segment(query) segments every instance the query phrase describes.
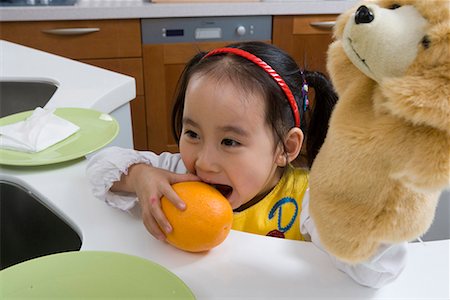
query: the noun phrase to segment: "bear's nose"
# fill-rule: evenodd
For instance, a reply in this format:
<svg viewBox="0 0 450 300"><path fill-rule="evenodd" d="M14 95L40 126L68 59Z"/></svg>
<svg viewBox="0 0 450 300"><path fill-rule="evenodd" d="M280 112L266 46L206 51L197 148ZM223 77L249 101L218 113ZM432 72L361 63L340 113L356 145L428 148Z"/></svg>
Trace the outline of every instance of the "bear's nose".
<svg viewBox="0 0 450 300"><path fill-rule="evenodd" d="M363 5L357 9L355 16L355 22L356 24L365 23L369 23L373 21L374 17L373 13L372 12L367 6Z"/></svg>

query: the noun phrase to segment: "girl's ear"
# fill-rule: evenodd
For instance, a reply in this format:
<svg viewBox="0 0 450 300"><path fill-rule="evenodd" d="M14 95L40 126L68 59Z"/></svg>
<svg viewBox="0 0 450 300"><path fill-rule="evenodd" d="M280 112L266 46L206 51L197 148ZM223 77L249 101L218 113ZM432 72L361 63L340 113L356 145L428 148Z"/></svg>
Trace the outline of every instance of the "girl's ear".
<svg viewBox="0 0 450 300"><path fill-rule="evenodd" d="M289 163L296 159L300 152L302 145L304 136L302 131L299 127L295 127L290 129L284 141L285 149L279 153L276 162L278 166L283 167Z"/></svg>

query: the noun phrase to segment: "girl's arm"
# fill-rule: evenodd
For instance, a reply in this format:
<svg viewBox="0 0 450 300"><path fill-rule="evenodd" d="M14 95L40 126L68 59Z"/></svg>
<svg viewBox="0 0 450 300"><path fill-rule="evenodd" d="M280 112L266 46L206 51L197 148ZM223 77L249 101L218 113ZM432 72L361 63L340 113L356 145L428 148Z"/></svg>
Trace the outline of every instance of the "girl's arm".
<svg viewBox="0 0 450 300"><path fill-rule="evenodd" d="M359 284L374 288L379 288L396 279L405 267L406 259L406 242L399 244L382 245L370 260L359 264L350 264L339 260L330 254L329 255L332 261L338 269L344 272ZM316 228L312 219L309 214L309 191L307 191L303 199L302 206L302 210L300 218L300 227L301 233L305 236L309 236L311 241L319 248L326 252L320 241Z"/></svg>
<svg viewBox="0 0 450 300"><path fill-rule="evenodd" d="M112 206L124 210L130 210L139 200L143 222L148 231L157 239L165 240L165 233L172 232L172 227L161 209L160 198L165 195L178 209L185 210L185 204L170 186L177 182L199 180L195 175L186 173L186 168L182 162L179 154L163 153L159 155L149 152L141 152L130 149L124 149L115 147L102 150L90 159L87 168L87 176L92 185L93 195L105 201Z"/></svg>
<svg viewBox="0 0 450 300"><path fill-rule="evenodd" d="M144 164L163 169L176 173L182 174L186 173L186 169L181 159L179 154L163 153L159 155L152 152L136 151L132 149L127 149L116 147L109 147L98 152L89 159L86 171L88 179L90 182L94 196L104 201L111 206L124 210L129 210L136 204L138 200L135 194L130 191L125 182L121 182L123 175L128 175L129 168L138 164ZM116 186L115 192L110 190L115 182Z"/></svg>

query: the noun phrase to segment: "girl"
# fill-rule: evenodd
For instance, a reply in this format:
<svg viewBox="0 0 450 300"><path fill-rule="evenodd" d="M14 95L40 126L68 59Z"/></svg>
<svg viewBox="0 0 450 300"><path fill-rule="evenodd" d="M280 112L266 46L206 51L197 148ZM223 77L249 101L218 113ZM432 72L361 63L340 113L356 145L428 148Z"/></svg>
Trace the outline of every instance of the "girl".
<svg viewBox="0 0 450 300"><path fill-rule="evenodd" d="M307 167L310 167L325 137L329 118L337 98L327 80L320 74L300 70L294 60L287 54L274 46L259 42L245 42L198 54L188 63L180 79L172 116L173 133L179 145L180 154L140 152L129 149L111 148L101 151L90 159L87 170L95 195L109 204L127 211L139 201L145 226L152 235L161 240L172 230L160 207L160 198L164 195L180 209L185 209L185 205L173 190L171 184L183 181L201 180L214 186L228 199L234 211L233 229L259 234L301 240L310 240L322 249L313 221L309 216L308 176L306 169L292 167L299 160L305 132ZM386 245L366 264L350 265L332 258L337 267L344 271L361 284L378 288L397 277L404 265L405 245ZM316 95L315 107L311 111L309 129L305 121L308 109L307 84L314 87Z"/></svg>

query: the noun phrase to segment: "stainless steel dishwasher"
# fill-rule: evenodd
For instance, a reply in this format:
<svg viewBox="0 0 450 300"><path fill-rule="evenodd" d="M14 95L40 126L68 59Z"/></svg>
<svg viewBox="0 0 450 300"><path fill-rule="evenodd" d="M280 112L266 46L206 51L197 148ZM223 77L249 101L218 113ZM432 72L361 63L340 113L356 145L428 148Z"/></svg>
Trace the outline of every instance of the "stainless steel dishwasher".
<svg viewBox="0 0 450 300"><path fill-rule="evenodd" d="M141 19L141 30L142 34L144 70L147 137L149 149L156 152L167 151L177 151L177 146L171 135L170 121L173 95L179 77L187 61L199 51L207 51L214 48L221 47L236 41L262 41L271 43L272 29L272 16L234 16L228 17L169 18L161 19Z"/></svg>

